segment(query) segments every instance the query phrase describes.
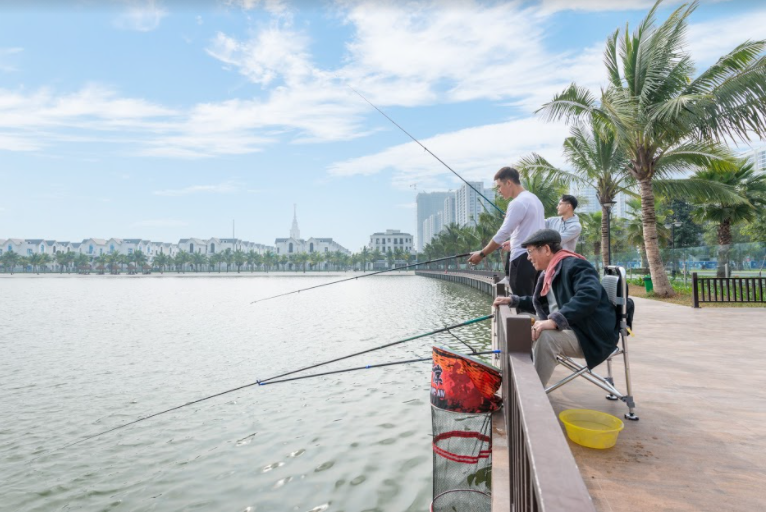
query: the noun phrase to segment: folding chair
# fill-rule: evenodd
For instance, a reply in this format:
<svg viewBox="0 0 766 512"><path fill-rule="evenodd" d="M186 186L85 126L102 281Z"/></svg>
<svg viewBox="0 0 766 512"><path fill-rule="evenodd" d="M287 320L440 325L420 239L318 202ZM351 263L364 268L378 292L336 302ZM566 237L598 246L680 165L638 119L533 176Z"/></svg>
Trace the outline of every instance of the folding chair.
<svg viewBox="0 0 766 512"><path fill-rule="evenodd" d="M607 377L603 377L593 372L586 366L578 363L569 357L558 355L556 362L574 372L563 379L547 388L545 393L550 393L578 377L582 377L610 394L605 397L610 400L622 400L629 407L629 412L624 415L627 420L639 420L634 411L635 407L632 391L627 343L628 329L628 297L626 275L623 267L615 266L607 266L605 270L605 274L601 282L616 310L619 322L619 337L617 347L607 360ZM625 371L626 395L616 389L612 375L612 357L623 355Z"/></svg>

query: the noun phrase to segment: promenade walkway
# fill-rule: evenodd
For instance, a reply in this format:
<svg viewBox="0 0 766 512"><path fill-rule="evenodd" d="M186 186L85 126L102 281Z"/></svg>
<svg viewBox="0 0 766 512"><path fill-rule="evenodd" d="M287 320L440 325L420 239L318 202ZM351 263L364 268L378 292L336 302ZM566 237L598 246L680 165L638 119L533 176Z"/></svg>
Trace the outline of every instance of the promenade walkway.
<svg viewBox="0 0 766 512"><path fill-rule="evenodd" d="M597 509L603 512L672 511L766 511L766 308L695 309L636 297L635 336L629 338L634 392L640 421L627 423L615 447L604 451L587 449L568 442ZM621 418L627 409L622 402L606 401L601 390L581 379L550 394L555 413L570 408L589 408L611 413ZM616 381L623 386L622 364L617 364Z"/></svg>

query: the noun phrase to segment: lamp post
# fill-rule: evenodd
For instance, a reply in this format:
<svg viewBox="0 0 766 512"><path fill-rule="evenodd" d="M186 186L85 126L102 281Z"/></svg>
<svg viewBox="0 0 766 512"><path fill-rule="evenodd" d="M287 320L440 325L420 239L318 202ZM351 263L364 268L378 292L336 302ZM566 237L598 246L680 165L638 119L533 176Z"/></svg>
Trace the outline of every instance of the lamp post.
<svg viewBox="0 0 766 512"><path fill-rule="evenodd" d="M612 200L608 201L605 201L600 204L604 207L606 211L607 215L607 264L611 266L611 236L610 232L611 228L611 211L616 202Z"/></svg>
<svg viewBox="0 0 766 512"><path fill-rule="evenodd" d="M676 269L675 246L675 234L674 236L675 227L680 227L682 224L682 222L678 221L674 215L671 221L664 224L665 227L671 229L671 247L672 269L672 277L675 278L676 274Z"/></svg>

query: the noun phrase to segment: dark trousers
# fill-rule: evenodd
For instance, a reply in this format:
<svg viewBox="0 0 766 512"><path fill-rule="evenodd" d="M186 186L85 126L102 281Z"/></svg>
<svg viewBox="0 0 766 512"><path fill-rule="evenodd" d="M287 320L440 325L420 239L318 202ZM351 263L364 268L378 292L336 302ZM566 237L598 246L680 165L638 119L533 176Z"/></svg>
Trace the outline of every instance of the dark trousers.
<svg viewBox="0 0 766 512"><path fill-rule="evenodd" d="M508 276L512 294L520 296L533 296L536 283L539 274L527 257L527 254L523 254L510 262L510 251L506 260L506 272ZM525 310L519 307L518 312L524 312L535 313L535 310Z"/></svg>

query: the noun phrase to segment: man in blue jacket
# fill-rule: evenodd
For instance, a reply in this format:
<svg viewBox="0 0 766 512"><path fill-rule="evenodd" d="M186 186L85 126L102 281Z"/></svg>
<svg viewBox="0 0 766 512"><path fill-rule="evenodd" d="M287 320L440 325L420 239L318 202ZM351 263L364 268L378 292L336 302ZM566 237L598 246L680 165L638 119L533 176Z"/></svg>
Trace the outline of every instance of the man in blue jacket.
<svg viewBox="0 0 766 512"><path fill-rule="evenodd" d="M522 244L536 270L542 271L532 296L497 297L493 306L507 305L517 308L534 308L538 319L532 328L534 365L542 382L545 387L557 364L556 356L561 355L585 359L588 367L592 369L607 359L616 347L619 336L619 328L615 309L601 283L594 267L584 258L578 254L561 248L561 237L557 230L541 229L527 238Z"/></svg>

